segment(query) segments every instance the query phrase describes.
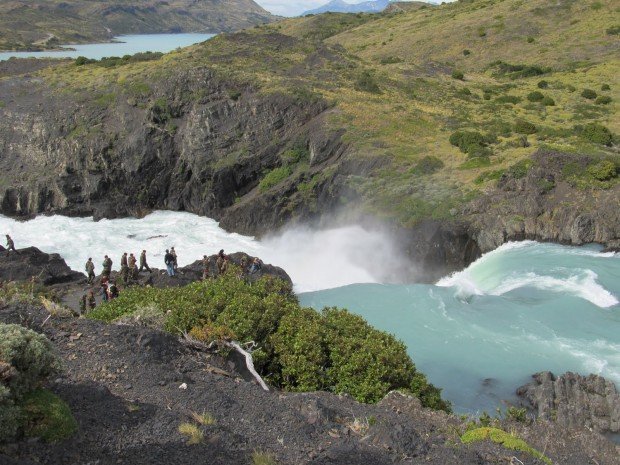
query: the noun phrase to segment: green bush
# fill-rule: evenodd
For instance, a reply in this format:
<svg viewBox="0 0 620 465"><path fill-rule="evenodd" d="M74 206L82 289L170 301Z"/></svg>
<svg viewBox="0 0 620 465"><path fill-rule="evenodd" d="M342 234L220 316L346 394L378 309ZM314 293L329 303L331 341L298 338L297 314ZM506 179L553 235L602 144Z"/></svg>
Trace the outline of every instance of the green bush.
<svg viewBox="0 0 620 465"><path fill-rule="evenodd" d="M60 362L53 352L51 343L46 337L21 326L0 324L0 362L4 362L12 367L13 374L5 384L14 400L21 400L23 396L37 388L45 378L57 372L60 368Z"/></svg>
<svg viewBox="0 0 620 465"><path fill-rule="evenodd" d="M347 392L360 401L375 403L393 389L403 389L419 396L423 404L433 408L450 409L449 404L441 399L440 390L428 383L425 377L416 370L403 344L390 335L371 327L361 318L340 309L326 309L321 313L300 306L289 284L277 279L264 277L251 284L237 278L237 269L233 266L227 275L205 282L194 283L182 288L155 289L151 288L135 288L126 290L120 297L97 308L87 317L110 321L129 315L145 305L158 307L165 316L165 329L174 333L202 334L205 326L209 327L209 334L233 334L242 342L253 340L259 347L253 354L256 369L271 383L284 389L296 391L323 390L334 392Z"/></svg>
<svg viewBox="0 0 620 465"><path fill-rule="evenodd" d="M606 105L612 102L612 98L610 96L604 95L606 96L599 96L595 101L596 104L601 105Z"/></svg>
<svg viewBox="0 0 620 465"><path fill-rule="evenodd" d="M542 80L538 82L537 86L541 89L545 89L549 87L549 85L547 81L546 80Z"/></svg>
<svg viewBox="0 0 620 465"><path fill-rule="evenodd" d="M458 70L454 70L451 74L451 77L454 79L460 80L464 80L464 74L463 72Z"/></svg>
<svg viewBox="0 0 620 465"><path fill-rule="evenodd" d="M528 36L526 40L528 44L529 42L530 44L535 42L535 41L534 37L530 36Z"/></svg>
<svg viewBox="0 0 620 465"><path fill-rule="evenodd" d="M485 137L481 133L474 131L459 131L452 133L449 139L451 145L458 147L463 153L479 152L478 151L486 146Z"/></svg>
<svg viewBox="0 0 620 465"><path fill-rule="evenodd" d="M474 180L474 184L478 185L490 180L497 180L501 178L501 177L505 172L505 170L501 169L500 170L496 170L486 171L482 173Z"/></svg>
<svg viewBox="0 0 620 465"><path fill-rule="evenodd" d="M604 145L610 145L613 141L613 135L610 130L606 127L598 123L590 123L585 125L581 133L581 137L588 141Z"/></svg>
<svg viewBox="0 0 620 465"><path fill-rule="evenodd" d="M547 96L545 96L541 102L542 105L545 106L555 106L555 102L551 97Z"/></svg>
<svg viewBox="0 0 620 465"><path fill-rule="evenodd" d="M57 372L60 368L60 362L53 352L51 344L48 339L44 336L20 326L0 324L0 443L14 438L23 427L23 423L29 417L24 413L23 403L30 393L39 387L42 382L49 376Z"/></svg>
<svg viewBox="0 0 620 465"><path fill-rule="evenodd" d="M516 121L515 126L515 132L519 134L523 134L528 135L533 134L537 132L537 128L534 124L524 120L520 119Z"/></svg>
<svg viewBox="0 0 620 465"><path fill-rule="evenodd" d="M471 53L472 52L468 49L464 49L462 53L463 53L464 56L469 56Z"/></svg>
<svg viewBox="0 0 620 465"><path fill-rule="evenodd" d="M606 29L606 34L609 35L620 35L620 25L615 25L617 26L608 27L610 28Z"/></svg>
<svg viewBox="0 0 620 465"><path fill-rule="evenodd" d="M539 102L543 100L544 99L544 95L539 91L533 91L527 95L527 99L532 102Z"/></svg>
<svg viewBox="0 0 620 465"><path fill-rule="evenodd" d="M566 90L571 93L576 91L577 90L576 87L570 84L566 86Z"/></svg>
<svg viewBox="0 0 620 465"><path fill-rule="evenodd" d="M281 166L283 167L276 168L267 173L259 183L259 188L261 192L267 191L269 189L279 184L292 174L292 169L288 166Z"/></svg>
<svg viewBox="0 0 620 465"><path fill-rule="evenodd" d="M520 102L521 102L521 97L510 95L504 95L496 98L495 101L499 103L505 103L516 104Z"/></svg>
<svg viewBox="0 0 620 465"><path fill-rule="evenodd" d="M495 76L505 76L511 79L518 79L542 75L548 73L551 69L541 67L537 65L512 64L501 61L492 62L490 66L496 68Z"/></svg>
<svg viewBox="0 0 620 465"><path fill-rule="evenodd" d="M583 89L581 96L587 99L594 100L592 99L596 99L597 95L597 94L594 90L590 89Z"/></svg>
<svg viewBox="0 0 620 465"><path fill-rule="evenodd" d="M608 91L610 90L610 86L607 84L602 84L601 87L601 91Z"/></svg>
<svg viewBox="0 0 620 465"><path fill-rule="evenodd" d="M373 74L369 71L363 71L358 77L354 85L355 90L376 94L380 94L381 90Z"/></svg>
<svg viewBox="0 0 620 465"><path fill-rule="evenodd" d="M603 160L588 166L587 171L588 175L595 179L599 181L607 181L612 179L617 176L617 169L616 165L613 161L609 160Z"/></svg>
<svg viewBox="0 0 620 465"><path fill-rule="evenodd" d="M438 158L434 156L426 156L417 161L417 162L412 170L412 174L421 175L429 175L434 173L444 167L444 163Z"/></svg>

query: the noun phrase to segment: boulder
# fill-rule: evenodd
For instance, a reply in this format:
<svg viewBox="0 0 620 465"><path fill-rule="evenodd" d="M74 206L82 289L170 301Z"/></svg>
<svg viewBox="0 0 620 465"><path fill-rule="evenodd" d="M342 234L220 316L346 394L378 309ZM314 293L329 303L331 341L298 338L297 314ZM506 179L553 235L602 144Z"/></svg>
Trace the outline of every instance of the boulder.
<svg viewBox="0 0 620 465"><path fill-rule="evenodd" d="M620 433L620 396L614 383L597 375L581 376L570 371L556 378L551 372L542 372L533 375L533 381L519 388L516 393L530 407L535 411L538 417L548 420L554 420L564 428L586 428L594 430L600 433Z"/></svg>
<svg viewBox="0 0 620 465"><path fill-rule="evenodd" d="M20 249L16 252L0 251L0 280L5 281L29 281L33 279L45 285L50 285L70 283L75 283L86 279L84 275L71 269L60 255L56 254L47 254L35 247Z"/></svg>

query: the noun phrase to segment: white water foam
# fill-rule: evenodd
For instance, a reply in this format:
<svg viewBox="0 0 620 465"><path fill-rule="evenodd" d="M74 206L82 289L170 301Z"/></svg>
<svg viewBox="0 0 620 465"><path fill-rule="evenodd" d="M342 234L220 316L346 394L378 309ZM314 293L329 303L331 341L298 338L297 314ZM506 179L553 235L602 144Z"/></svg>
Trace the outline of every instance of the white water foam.
<svg viewBox="0 0 620 465"><path fill-rule="evenodd" d="M532 272L506 278L501 285L489 292L490 295L502 295L519 288L532 287L542 290L573 295L589 301L598 307L605 308L611 307L619 303L616 297L597 282L597 274L591 270L588 269L584 270L579 270L577 273L566 278L559 278L551 276L539 275Z"/></svg>
<svg viewBox="0 0 620 465"><path fill-rule="evenodd" d="M396 248L384 232L367 230L359 226L350 226L317 231L306 228L291 229L262 241L249 237L223 231L215 220L186 213L159 211L140 219L129 218L95 221L91 218L73 218L61 216L41 216L23 223L0 215L0 232L12 235L18 248L34 246L48 253L59 253L74 270L82 271L87 257L93 257L98 270L105 254L110 255L117 270L122 252L138 254L146 248L150 266L162 268L165 249L174 246L178 254L180 266L187 265L207 254L214 254L222 248L228 253L243 251L262 258L264 262L280 266L289 273L298 292L314 291L358 283L378 283L385 277L394 263L392 257L398 256Z"/></svg>
<svg viewBox="0 0 620 465"><path fill-rule="evenodd" d="M564 247L550 244L540 244L533 241L509 242L484 255L466 269L452 274L438 281L436 286L456 288L456 298L468 302L475 295L504 295L515 290L529 287L541 290L572 295L587 300L600 308L608 308L618 304L618 298L597 282L598 275L590 269L566 269L548 266L543 272L530 270L532 256L525 256L524 253L534 252L544 258L553 255L561 256L574 255L590 259L618 257L615 253L601 253L593 250ZM544 268L542 259L535 265Z"/></svg>

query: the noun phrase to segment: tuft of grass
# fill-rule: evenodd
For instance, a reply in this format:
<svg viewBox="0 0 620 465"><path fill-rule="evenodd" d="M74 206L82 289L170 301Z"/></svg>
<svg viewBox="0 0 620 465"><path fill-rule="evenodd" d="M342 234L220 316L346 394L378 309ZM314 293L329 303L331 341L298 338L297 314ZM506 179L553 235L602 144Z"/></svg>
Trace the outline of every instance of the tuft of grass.
<svg viewBox="0 0 620 465"><path fill-rule="evenodd" d="M216 423L216 419L209 413L204 411L200 414L192 411L190 414L191 418L199 424L205 426L213 425Z"/></svg>
<svg viewBox="0 0 620 465"><path fill-rule="evenodd" d="M187 445L195 445L201 443L204 438L204 434L197 425L190 423L181 423L178 428L179 433L187 437Z"/></svg>
<svg viewBox="0 0 620 465"><path fill-rule="evenodd" d="M262 192L266 191L282 182L289 176L292 174L292 169L288 166L281 166L283 167L276 168L267 173L261 181L260 180L259 187L260 191Z"/></svg>
<svg viewBox="0 0 620 465"><path fill-rule="evenodd" d="M260 451L254 451L251 457L253 465L277 465L276 461L272 454Z"/></svg>
<svg viewBox="0 0 620 465"><path fill-rule="evenodd" d="M549 465L552 465L551 460L542 453L529 445L524 441L516 436L497 428L489 427L480 427L468 431L461 436L462 443L469 444L480 441L489 440L508 449L526 453L540 460Z"/></svg>
<svg viewBox="0 0 620 465"><path fill-rule="evenodd" d="M76 432L78 427L77 422L73 416L69 407L64 401L50 391L40 389L32 392L26 395L23 402L23 411L25 415L25 434L29 437L38 437L49 443L59 442L70 437Z"/></svg>

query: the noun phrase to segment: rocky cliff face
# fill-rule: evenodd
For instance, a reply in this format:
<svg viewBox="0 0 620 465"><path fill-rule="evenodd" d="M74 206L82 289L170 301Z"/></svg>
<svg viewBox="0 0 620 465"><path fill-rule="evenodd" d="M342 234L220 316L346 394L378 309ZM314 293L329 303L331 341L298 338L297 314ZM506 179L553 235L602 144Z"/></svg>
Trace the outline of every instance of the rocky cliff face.
<svg viewBox="0 0 620 465"><path fill-rule="evenodd" d="M345 131L333 123L332 114L339 112L324 100L282 91L268 91L217 76L206 67L196 67L158 78L143 91L136 82L107 93L90 94L88 90L55 89L37 77L22 76L0 79L0 189L0 213L19 217L51 213L102 217L140 216L156 209L186 211L215 218L227 229L246 234L263 234L291 222L317 222L334 210L345 210L351 220L360 221L356 196L349 187L350 176L366 177L389 166L390 160L378 157L361 158L344 140ZM612 247L620 246L619 185L593 191L573 186L562 172L567 163L581 163L584 170L589 160L547 151L538 151L524 174L506 173L497 184L459 210L448 220L424 220L398 232L409 256L425 271L414 279L431 281L447 272L466 266L480 255L509 240L532 239L577 244L596 242ZM284 169L287 175L267 184L266 179ZM267 38L279 47L279 35Z"/></svg>
<svg viewBox="0 0 620 465"><path fill-rule="evenodd" d="M527 402L529 407L534 409L539 418L556 421L563 428L579 429L584 427L602 433L620 433L620 395L612 382L593 374L586 377L569 372L557 377L548 371L533 375L533 382L519 388L516 393Z"/></svg>

